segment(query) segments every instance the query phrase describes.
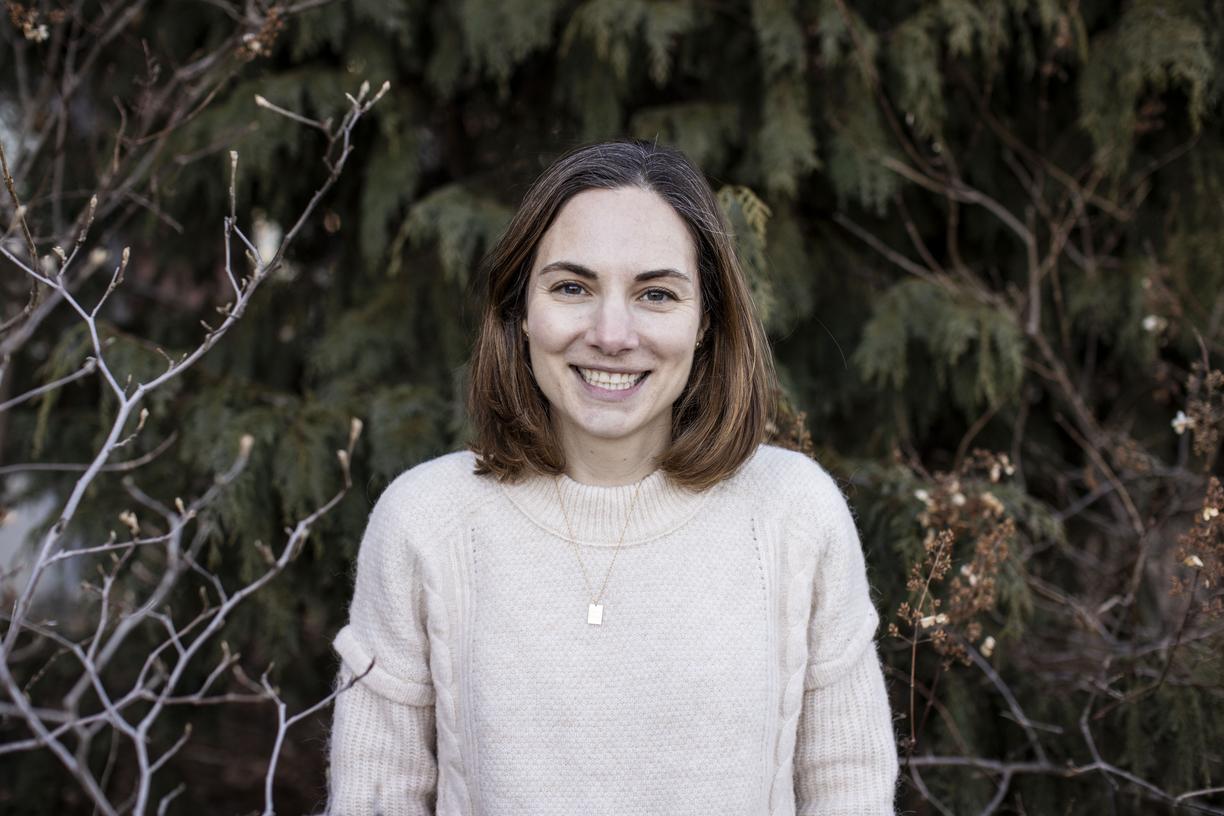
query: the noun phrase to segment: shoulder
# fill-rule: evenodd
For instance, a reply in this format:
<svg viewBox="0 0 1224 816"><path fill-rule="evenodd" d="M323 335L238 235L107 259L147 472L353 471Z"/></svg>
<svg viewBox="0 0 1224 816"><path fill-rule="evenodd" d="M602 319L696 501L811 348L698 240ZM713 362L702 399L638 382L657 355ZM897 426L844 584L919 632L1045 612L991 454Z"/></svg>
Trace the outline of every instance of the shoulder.
<svg viewBox="0 0 1224 816"><path fill-rule="evenodd" d="M800 452L763 443L730 482L728 488L745 493L756 508L774 518L789 535L811 543L820 553L833 541L853 538L857 541L857 523L840 484L830 471L817 460Z"/></svg>
<svg viewBox="0 0 1224 816"><path fill-rule="evenodd" d="M473 472L475 455L469 450L465 449L451 452L419 463L400 473L384 491L383 497L390 495L401 500L414 495L425 501L441 499L459 490L479 489L478 478Z"/></svg>
<svg viewBox="0 0 1224 816"><path fill-rule="evenodd" d="M479 501L481 492L488 489L485 479L473 473L474 454L465 448L420 463L404 471L391 482L378 498L371 512L370 525L393 528L401 536L420 542L437 540L461 519L463 508L470 508Z"/></svg>
<svg viewBox="0 0 1224 816"><path fill-rule="evenodd" d="M820 462L801 452L763 443L731 480L736 488L752 493L759 493L761 497L774 496L785 506L816 503L822 505L845 503L844 495L835 478Z"/></svg>

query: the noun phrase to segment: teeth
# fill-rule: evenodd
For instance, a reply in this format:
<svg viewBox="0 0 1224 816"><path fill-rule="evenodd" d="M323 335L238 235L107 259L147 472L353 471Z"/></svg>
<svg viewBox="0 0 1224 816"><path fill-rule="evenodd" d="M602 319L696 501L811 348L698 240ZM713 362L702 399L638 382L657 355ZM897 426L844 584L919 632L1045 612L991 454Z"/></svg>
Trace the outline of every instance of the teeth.
<svg viewBox="0 0 1224 816"><path fill-rule="evenodd" d="M645 372L634 374L611 373L581 368L577 369L588 383L612 390L622 390L633 387L645 374Z"/></svg>

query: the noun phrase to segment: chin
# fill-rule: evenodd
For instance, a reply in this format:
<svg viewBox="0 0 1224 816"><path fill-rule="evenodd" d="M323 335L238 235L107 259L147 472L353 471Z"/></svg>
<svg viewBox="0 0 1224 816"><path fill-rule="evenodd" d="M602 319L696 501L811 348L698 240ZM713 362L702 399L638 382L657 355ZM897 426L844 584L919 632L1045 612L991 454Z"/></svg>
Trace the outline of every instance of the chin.
<svg viewBox="0 0 1224 816"><path fill-rule="evenodd" d="M628 438L641 431L641 427L627 427L589 426L579 425L575 428L582 434L595 438L612 441L620 439Z"/></svg>

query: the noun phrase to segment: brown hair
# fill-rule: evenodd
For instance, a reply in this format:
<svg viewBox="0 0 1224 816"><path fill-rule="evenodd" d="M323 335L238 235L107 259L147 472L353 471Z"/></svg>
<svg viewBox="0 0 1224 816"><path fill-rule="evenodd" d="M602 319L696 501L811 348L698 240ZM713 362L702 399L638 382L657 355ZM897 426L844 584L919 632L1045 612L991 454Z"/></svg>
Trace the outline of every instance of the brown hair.
<svg viewBox="0 0 1224 816"><path fill-rule="evenodd" d="M580 191L635 186L654 192L667 201L686 224L695 242L702 309L710 325L695 355L689 381L672 407L672 443L657 464L674 481L693 490L704 490L734 473L765 439L776 407L776 374L767 338L757 315L723 213L706 179L681 152L641 140L621 140L578 147L553 162L530 187L504 234L481 263L481 279L487 281L487 294L470 364L469 414L473 427L472 449L477 455L476 473L514 481L531 472L551 475L565 472L565 457L550 420L550 408L531 371L521 323L526 313L526 293L537 247L563 205Z"/></svg>

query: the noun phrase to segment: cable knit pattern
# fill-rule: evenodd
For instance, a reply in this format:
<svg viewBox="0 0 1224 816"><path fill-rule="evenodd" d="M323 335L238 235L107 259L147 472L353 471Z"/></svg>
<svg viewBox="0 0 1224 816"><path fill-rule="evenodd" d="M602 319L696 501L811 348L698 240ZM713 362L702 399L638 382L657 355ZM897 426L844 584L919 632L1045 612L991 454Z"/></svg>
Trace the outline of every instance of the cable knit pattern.
<svg viewBox="0 0 1224 816"><path fill-rule="evenodd" d="M458 690L452 654L452 635L451 616L441 591L432 577L426 572L423 586L429 617L428 631L431 644L431 665L436 692L437 756L442 758L438 765L438 815L458 816L472 813L472 809L460 747L458 706L457 702Z"/></svg>
<svg viewBox="0 0 1224 816"><path fill-rule="evenodd" d="M786 597L786 613L784 623L785 652L782 714L775 761L777 768L770 795L770 813L776 816L789 816L794 813L793 762L797 727L802 705L802 697L808 654L808 629L811 604L811 589L815 565L814 553L804 546L807 542L795 536L787 536L784 540L787 550L786 563L791 575Z"/></svg>
<svg viewBox="0 0 1224 816"><path fill-rule="evenodd" d="M464 450L421 464L396 479L375 505L360 551L350 622L336 637L341 682L375 666L335 703L328 812L337 816L501 816L641 816L666 814L890 816L898 762L887 697L873 638L879 618L871 602L855 521L836 483L817 463L798 453L763 445L737 473L704 493L688 492L657 470L638 485L592 487L562 476L559 488L574 531L570 541L552 478L534 477L512 485L473 475L474 455ZM575 552L575 541L596 593L611 565L602 627L586 624L588 592ZM636 486L637 496L620 551L614 550Z"/></svg>

